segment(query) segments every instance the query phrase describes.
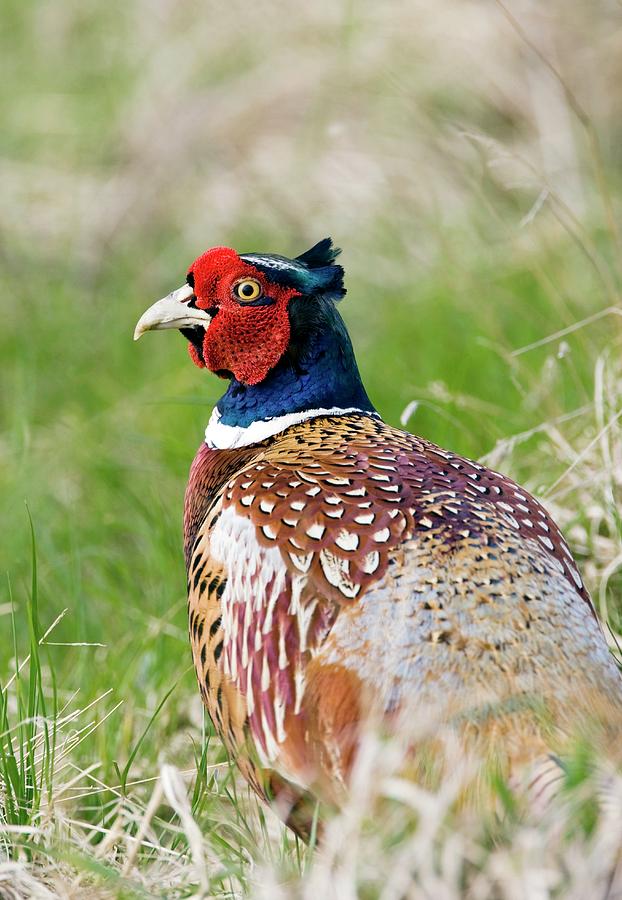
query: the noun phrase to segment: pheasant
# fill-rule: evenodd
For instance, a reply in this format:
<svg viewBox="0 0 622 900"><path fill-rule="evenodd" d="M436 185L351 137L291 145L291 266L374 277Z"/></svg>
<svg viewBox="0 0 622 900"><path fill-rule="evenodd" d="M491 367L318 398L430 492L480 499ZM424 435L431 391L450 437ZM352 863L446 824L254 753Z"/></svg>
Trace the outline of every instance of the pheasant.
<svg viewBox="0 0 622 900"><path fill-rule="evenodd" d="M347 787L362 730L373 709L388 723L406 708L456 716L484 701L534 696L546 705L557 725L603 702L619 709L622 683L579 572L561 532L535 498L509 478L385 423L370 402L360 377L350 339L335 304L345 295L342 267L335 262L339 251L328 237L295 259L218 247L206 251L189 268L185 285L150 307L136 324L135 339L150 329L177 328L187 340L192 362L230 382L212 414L190 471L184 515L190 641L200 692L214 725L252 787L265 799L274 800L287 822L302 835L308 831L309 798L339 802ZM516 756L525 755L524 736L545 751L518 713L501 732ZM476 727L493 741L494 723Z"/></svg>

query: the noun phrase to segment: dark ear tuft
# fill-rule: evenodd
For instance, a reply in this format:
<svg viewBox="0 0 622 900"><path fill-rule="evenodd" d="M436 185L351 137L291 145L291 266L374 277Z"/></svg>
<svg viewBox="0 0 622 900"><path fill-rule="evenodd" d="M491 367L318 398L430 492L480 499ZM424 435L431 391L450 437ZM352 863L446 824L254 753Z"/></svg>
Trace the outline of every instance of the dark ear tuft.
<svg viewBox="0 0 622 900"><path fill-rule="evenodd" d="M316 244L304 253L295 259L311 269L330 266L341 252L341 249L333 246L332 238L327 237Z"/></svg>
<svg viewBox="0 0 622 900"><path fill-rule="evenodd" d="M327 237L296 258L296 262L302 263L309 271L308 279L312 288L311 293L324 296L328 300L339 301L347 292L343 285L344 272L343 267L333 262L341 252L340 248L334 247L331 238Z"/></svg>
<svg viewBox="0 0 622 900"><path fill-rule="evenodd" d="M331 264L331 265L311 270L309 274L313 276L314 286L313 294L322 296L328 300L337 301L343 298L346 293L346 289L343 284L344 271L342 266Z"/></svg>

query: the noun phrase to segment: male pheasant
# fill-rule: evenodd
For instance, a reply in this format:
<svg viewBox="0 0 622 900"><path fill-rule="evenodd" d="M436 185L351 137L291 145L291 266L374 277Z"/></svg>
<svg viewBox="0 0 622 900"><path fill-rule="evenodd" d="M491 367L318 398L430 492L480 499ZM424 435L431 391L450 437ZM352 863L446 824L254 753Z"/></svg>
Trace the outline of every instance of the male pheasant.
<svg viewBox="0 0 622 900"><path fill-rule="evenodd" d="M327 238L295 259L216 247L202 254L187 271L187 284L152 306L137 323L135 339L149 329L178 328L187 339L192 360L230 382L215 408L190 471L184 519L191 647L201 694L215 726L253 787L264 797L276 798L293 828L306 832L305 797L338 799L348 782L360 733L372 709L390 723L405 707L454 716L485 702L536 696L560 726L576 712L604 702L619 708L622 683L567 543L543 507L509 478L384 423L365 393L347 332L335 304L345 293L338 251ZM502 729L511 756L538 755L541 743L517 713ZM494 724L475 726L493 740Z"/></svg>

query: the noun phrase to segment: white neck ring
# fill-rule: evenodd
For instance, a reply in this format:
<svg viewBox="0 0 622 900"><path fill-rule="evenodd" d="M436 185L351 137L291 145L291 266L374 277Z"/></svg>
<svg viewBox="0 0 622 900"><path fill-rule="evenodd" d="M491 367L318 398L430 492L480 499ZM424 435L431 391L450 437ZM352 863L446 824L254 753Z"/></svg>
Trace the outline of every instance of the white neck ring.
<svg viewBox="0 0 622 900"><path fill-rule="evenodd" d="M226 425L220 422L221 412L215 406L205 432L205 443L212 449L232 449L259 443L291 426L315 417L343 415L354 413L377 416L377 414L354 407L346 408L334 407L305 410L253 422L247 427Z"/></svg>

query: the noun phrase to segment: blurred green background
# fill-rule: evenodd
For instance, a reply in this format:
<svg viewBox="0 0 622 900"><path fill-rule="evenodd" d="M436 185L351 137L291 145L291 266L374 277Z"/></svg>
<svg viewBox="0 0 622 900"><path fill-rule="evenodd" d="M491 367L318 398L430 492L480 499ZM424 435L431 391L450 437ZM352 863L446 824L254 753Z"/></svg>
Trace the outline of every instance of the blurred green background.
<svg viewBox="0 0 622 900"><path fill-rule="evenodd" d="M408 428L470 456L483 456L545 497L570 538L601 609L619 629L622 552L618 514L622 476L620 424L620 174L622 162L622 48L619 4L602 0L497 3L480 0L285 3L53 0L5 0L3 6L0 153L1 306L0 561L5 577L0 598L0 679L12 671L11 593L21 655L31 568L27 502L36 530L42 627L67 610L48 641L105 646L50 646L62 701L81 707L112 689L95 707L97 719L122 701L107 723L75 751L82 762L101 761L101 778L123 763L165 692L181 679L141 749L135 768L147 772L161 753L189 761L201 714L187 647L181 520L186 473L222 383L191 365L182 338L168 333L132 343L133 324L148 305L181 283L188 264L209 245L296 255L328 233L342 249L349 293L341 306L370 395L389 422L397 425L409 404Z"/></svg>

